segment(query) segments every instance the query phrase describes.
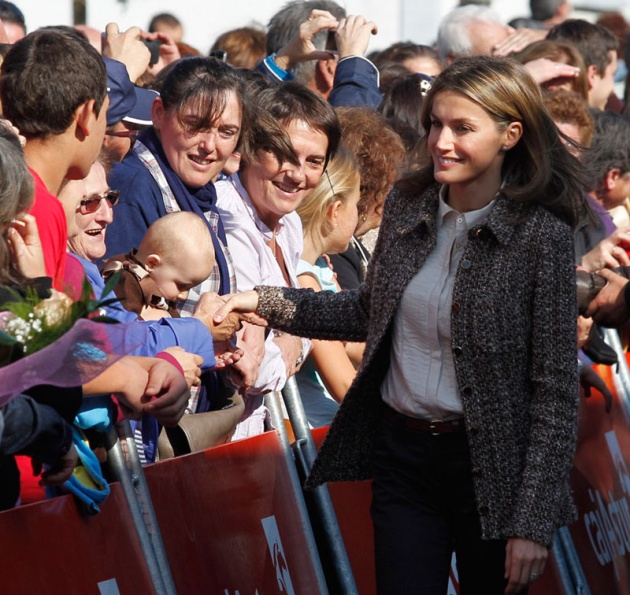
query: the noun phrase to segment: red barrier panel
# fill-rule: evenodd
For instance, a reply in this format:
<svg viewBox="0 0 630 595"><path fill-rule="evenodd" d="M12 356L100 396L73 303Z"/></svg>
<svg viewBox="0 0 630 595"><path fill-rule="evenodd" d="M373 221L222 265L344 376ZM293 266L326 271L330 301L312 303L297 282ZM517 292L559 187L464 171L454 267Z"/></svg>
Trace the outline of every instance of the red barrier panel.
<svg viewBox="0 0 630 595"><path fill-rule="evenodd" d="M630 425L628 417L615 391L610 368L597 365L596 369L605 380L614 397L612 411L608 415L604 409L604 400L600 393L594 390L591 399L586 399L580 404L578 443L571 481L579 516L578 521L569 528L588 583L593 593L603 593L630 594Z"/></svg>
<svg viewBox="0 0 630 595"><path fill-rule="evenodd" d="M263 435L146 467L145 471L176 587L179 593L230 595L317 594L317 582L292 490L288 469L275 431ZM96 517L81 516L72 497L60 498L0 513L0 590L1 594L46 593L118 595L128 593L153 593L153 586L120 485L113 483L111 495ZM602 396L595 390L591 398L580 403L578 445L571 480L580 519L569 528L591 592L630 595L630 422L615 393L612 413L605 414ZM369 481L328 485L360 595L375 594L372 527L369 512L371 497ZM561 592L557 569L552 558L543 577L530 588L530 595L544 595ZM598 370L614 393L609 369L601 366ZM320 444L328 428L313 431L316 444ZM449 594L457 593L456 571L452 572Z"/></svg>
<svg viewBox="0 0 630 595"><path fill-rule="evenodd" d="M307 545L301 526L296 503L292 495L289 475L276 432L269 432L262 435L149 466L145 472L177 591L183 594L251 595L260 594L270 595L317 594L317 583L313 568L307 553Z"/></svg>
<svg viewBox="0 0 630 595"><path fill-rule="evenodd" d="M101 514L90 517L80 515L73 496L65 496L0 513L0 591L3 595L46 594L85 595L154 594L152 583L123 493L118 484L114 484L108 499L101 507Z"/></svg>

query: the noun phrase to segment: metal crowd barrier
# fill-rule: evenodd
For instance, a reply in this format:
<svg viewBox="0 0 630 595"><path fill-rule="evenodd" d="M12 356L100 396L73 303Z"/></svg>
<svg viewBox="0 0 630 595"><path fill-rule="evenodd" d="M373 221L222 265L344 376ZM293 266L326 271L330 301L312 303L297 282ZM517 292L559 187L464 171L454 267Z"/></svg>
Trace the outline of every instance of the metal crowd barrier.
<svg viewBox="0 0 630 595"><path fill-rule="evenodd" d="M317 528L317 534L320 540L320 555L325 557L325 566L329 568L328 578L330 591L342 595L352 595L358 593L352 570L341 534L330 495L326 486L321 486L308 492L308 498L312 503L311 521ZM304 479L309 473L317 454L316 448L310 430L295 378L291 377L287 382L282 392L284 402L296 439L294 446L296 461L300 466L301 475Z"/></svg>

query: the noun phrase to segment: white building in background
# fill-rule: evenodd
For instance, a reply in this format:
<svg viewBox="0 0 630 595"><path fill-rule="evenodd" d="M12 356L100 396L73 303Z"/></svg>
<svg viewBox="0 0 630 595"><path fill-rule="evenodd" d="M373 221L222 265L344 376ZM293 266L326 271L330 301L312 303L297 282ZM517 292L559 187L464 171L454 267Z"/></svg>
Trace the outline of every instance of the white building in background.
<svg viewBox="0 0 630 595"><path fill-rule="evenodd" d="M87 24L102 30L109 21L118 22L123 29L135 25L146 28L152 15L161 12L171 12L181 20L185 29L185 41L205 53L219 34L230 29L253 24L264 27L270 18L287 0L280 0L157 0L85 0L87 8ZM380 29L370 45L370 49L381 49L399 40L410 40L418 43L429 44L435 41L438 24L445 14L459 4L458 0L339 0L349 14L361 14L375 21ZM24 11L29 31L44 25L59 24L72 25L72 0L13 0ZM528 0L492 0L492 7L507 21L515 17L529 15ZM620 10L630 19L630 0L574 0L573 4L598 10Z"/></svg>

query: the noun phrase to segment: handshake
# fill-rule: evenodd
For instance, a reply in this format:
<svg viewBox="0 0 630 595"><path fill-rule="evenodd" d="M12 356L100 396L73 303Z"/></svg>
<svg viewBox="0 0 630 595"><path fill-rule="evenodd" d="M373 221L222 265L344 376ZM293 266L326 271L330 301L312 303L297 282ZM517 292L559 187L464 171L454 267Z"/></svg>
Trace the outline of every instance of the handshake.
<svg viewBox="0 0 630 595"><path fill-rule="evenodd" d="M628 305L626 299L626 287L630 279L630 266L623 266L610 269L603 269L598 273L592 273L585 270L576 270L576 277L578 312L582 316L593 317L596 322L608 327L621 327L628 319Z"/></svg>

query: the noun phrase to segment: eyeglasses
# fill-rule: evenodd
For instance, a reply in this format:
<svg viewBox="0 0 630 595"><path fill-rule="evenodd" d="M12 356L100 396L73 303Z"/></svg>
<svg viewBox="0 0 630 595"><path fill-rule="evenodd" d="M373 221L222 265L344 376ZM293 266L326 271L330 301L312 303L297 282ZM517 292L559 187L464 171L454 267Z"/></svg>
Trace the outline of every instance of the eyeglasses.
<svg viewBox="0 0 630 595"><path fill-rule="evenodd" d="M214 58L219 61L223 62L227 62L228 52L224 50L213 50L209 52L209 57Z"/></svg>
<svg viewBox="0 0 630 595"><path fill-rule="evenodd" d="M120 192L116 190L109 190L101 194L92 195L85 199L80 201L79 210L80 214L91 214L95 212L99 209L102 200L107 200L110 207L114 207L118 203Z"/></svg>
<svg viewBox="0 0 630 595"><path fill-rule="evenodd" d="M127 138L134 142L137 138L139 134L139 130L125 130L123 131L114 131L106 132L105 135L108 136L123 138Z"/></svg>

